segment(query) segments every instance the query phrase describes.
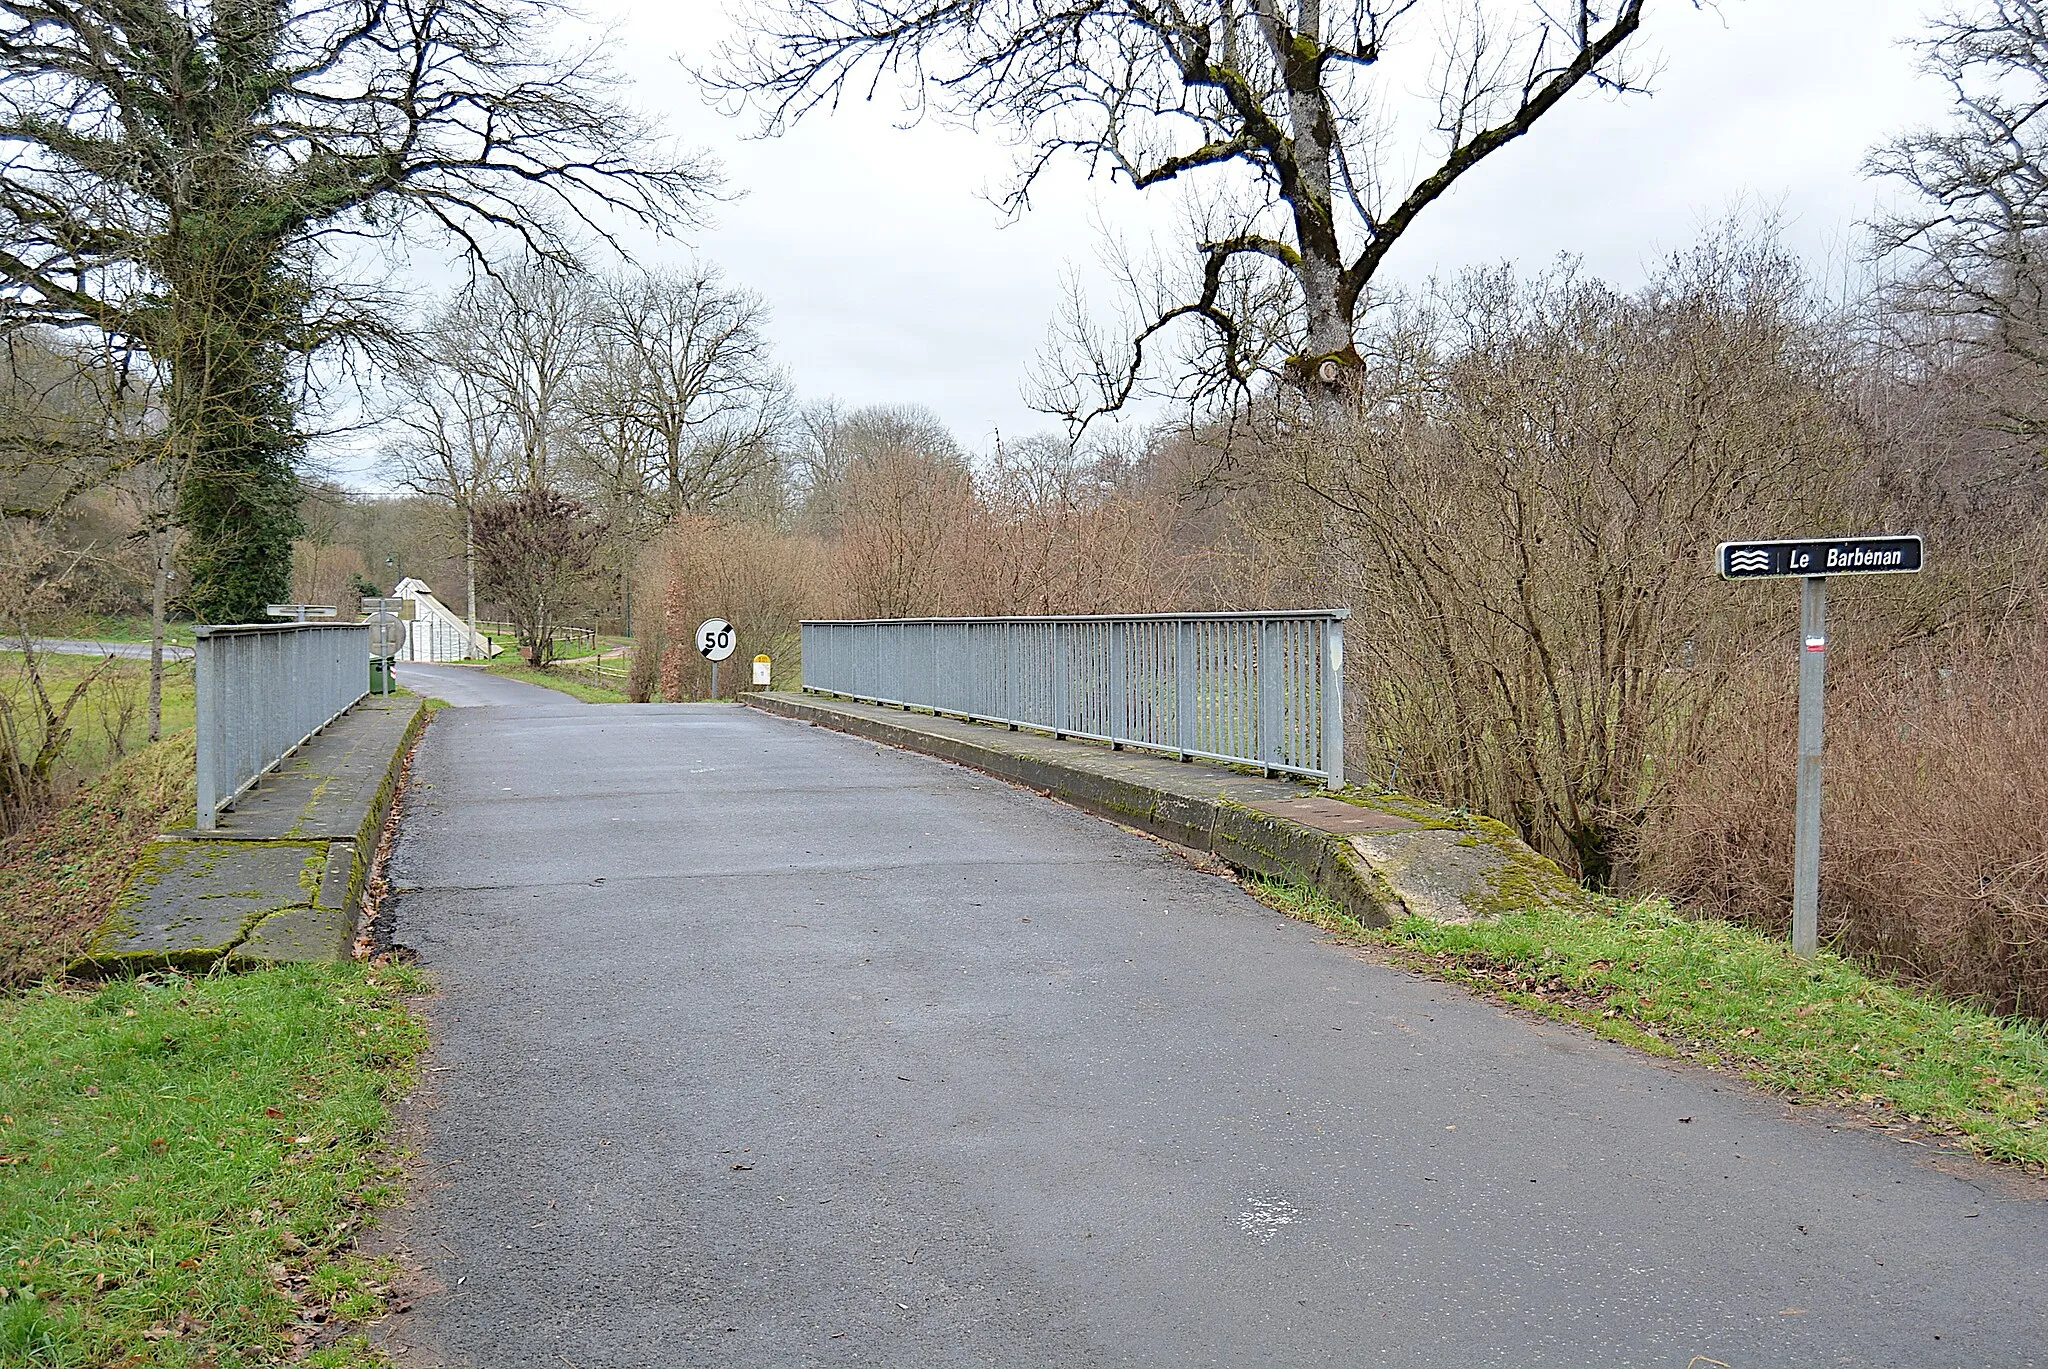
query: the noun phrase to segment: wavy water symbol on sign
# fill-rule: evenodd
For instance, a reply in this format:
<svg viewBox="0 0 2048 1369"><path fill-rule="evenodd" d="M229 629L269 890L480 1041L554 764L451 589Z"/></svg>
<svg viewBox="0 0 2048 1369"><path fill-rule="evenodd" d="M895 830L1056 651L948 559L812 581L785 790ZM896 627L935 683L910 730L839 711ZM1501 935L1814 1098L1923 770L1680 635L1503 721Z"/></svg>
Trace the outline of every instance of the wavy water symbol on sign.
<svg viewBox="0 0 2048 1369"><path fill-rule="evenodd" d="M1751 573L1770 570L1771 564L1771 552L1766 548L1747 548L1732 550L1729 555L1729 568L1732 573Z"/></svg>

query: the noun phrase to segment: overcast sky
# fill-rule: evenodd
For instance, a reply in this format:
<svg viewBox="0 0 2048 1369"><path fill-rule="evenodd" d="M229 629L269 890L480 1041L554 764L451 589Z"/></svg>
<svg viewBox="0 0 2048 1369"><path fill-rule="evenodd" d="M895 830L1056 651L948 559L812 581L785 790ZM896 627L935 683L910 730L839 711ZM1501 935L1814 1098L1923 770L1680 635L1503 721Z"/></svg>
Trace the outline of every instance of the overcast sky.
<svg viewBox="0 0 2048 1369"><path fill-rule="evenodd" d="M1048 425L1025 405L1019 385L1052 317L1063 269L1093 267L1101 224L1140 235L1164 220L1143 195L1068 173L1052 179L1023 218L1011 224L983 195L1010 167L1010 152L997 137L930 125L901 130L896 106L850 106L769 141L708 108L685 77L678 56L701 58L728 27L726 0L590 0L588 13L613 27L635 101L689 143L713 152L738 196L683 243L649 241L637 249L649 261L699 253L769 301L776 350L805 398L835 396L851 405L907 401L930 405L971 449ZM1507 258L1539 266L1561 253L1581 254L1592 271L1625 285L1737 203L1779 210L1792 243L1819 266L1854 253L1857 227L1880 192L1858 169L1871 143L1942 115L1942 91L1917 73L1905 41L1922 31L1927 0L1730 0L1708 11L1681 0L1651 0L1644 30L1664 68L1652 96L1578 96L1466 178L1422 217L1388 260L1400 280Z"/></svg>

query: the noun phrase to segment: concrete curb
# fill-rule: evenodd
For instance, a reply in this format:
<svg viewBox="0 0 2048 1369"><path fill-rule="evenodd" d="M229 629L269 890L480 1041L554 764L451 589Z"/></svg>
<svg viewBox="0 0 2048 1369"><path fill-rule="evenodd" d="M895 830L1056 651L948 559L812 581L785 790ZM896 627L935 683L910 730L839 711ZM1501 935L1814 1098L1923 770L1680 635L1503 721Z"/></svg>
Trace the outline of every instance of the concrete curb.
<svg viewBox="0 0 2048 1369"><path fill-rule="evenodd" d="M969 766L1183 846L1212 853L1235 869L1318 890L1361 925L1377 928L1411 914L1445 922L1469 921L1519 906L1584 902L1579 886L1500 823L1396 795L1332 794L1309 785L1247 776L1227 767L1134 756L1096 744L1062 740L949 718L816 695L765 692L745 695L743 701L757 709Z"/></svg>
<svg viewBox="0 0 2048 1369"><path fill-rule="evenodd" d="M227 833L174 833L150 842L83 957L67 969L73 977L92 978L164 968L203 970L223 960L240 967L349 958L370 863L395 798L404 760L430 716L425 699L419 699L396 736L375 784L350 797L340 825L328 821L318 833L239 838Z"/></svg>

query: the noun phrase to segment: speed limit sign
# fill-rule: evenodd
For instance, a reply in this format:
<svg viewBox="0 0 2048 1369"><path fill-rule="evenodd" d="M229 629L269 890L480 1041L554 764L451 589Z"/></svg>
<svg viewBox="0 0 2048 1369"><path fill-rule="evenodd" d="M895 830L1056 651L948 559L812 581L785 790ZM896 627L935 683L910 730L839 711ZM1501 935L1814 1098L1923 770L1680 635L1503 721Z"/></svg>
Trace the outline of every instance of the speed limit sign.
<svg viewBox="0 0 2048 1369"><path fill-rule="evenodd" d="M696 632L696 647L704 657L715 664L732 656L736 648L736 634L733 625L728 621L721 618L713 618L701 623Z"/></svg>

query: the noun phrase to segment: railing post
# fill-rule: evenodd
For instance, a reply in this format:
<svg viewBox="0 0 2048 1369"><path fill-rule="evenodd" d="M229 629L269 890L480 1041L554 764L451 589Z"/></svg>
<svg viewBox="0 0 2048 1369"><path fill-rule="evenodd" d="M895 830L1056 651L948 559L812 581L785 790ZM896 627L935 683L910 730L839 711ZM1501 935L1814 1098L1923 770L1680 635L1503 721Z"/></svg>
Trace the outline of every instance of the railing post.
<svg viewBox="0 0 2048 1369"><path fill-rule="evenodd" d="M213 734L216 710L212 695L217 669L214 659L214 649L209 630L201 626L195 633L194 677L195 685L195 709L197 825L202 830L214 830L217 820L216 741Z"/></svg>
<svg viewBox="0 0 2048 1369"><path fill-rule="evenodd" d="M1019 718L1018 697L1018 674L1016 636L1019 625L1013 621L1006 621L1003 626L1003 636L1005 659L1005 718L1011 731L1017 731Z"/></svg>
<svg viewBox="0 0 2048 1369"><path fill-rule="evenodd" d="M1107 634L1109 659L1108 684L1109 695L1107 712L1108 732L1116 739L1112 744L1115 750L1123 750L1123 740L1129 733L1129 715L1125 653L1125 623L1112 620Z"/></svg>
<svg viewBox="0 0 2048 1369"><path fill-rule="evenodd" d="M1344 669L1343 620L1338 616L1324 621L1323 636L1321 701L1322 705L1321 750L1322 769L1326 772L1328 788L1339 789L1345 786L1344 752L1343 677Z"/></svg>
<svg viewBox="0 0 2048 1369"><path fill-rule="evenodd" d="M1068 705L1071 693L1066 645L1062 629L1065 625L1056 621L1051 624L1050 635L1054 691L1052 717L1053 734L1056 740L1064 737L1068 718Z"/></svg>
<svg viewBox="0 0 2048 1369"><path fill-rule="evenodd" d="M1281 663L1282 625L1272 619L1260 619L1257 624L1254 686L1256 697L1257 754L1268 778L1277 775L1276 767L1281 763L1283 669Z"/></svg>
<svg viewBox="0 0 2048 1369"><path fill-rule="evenodd" d="M1193 659L1194 624L1183 618L1177 624L1175 651L1175 676L1176 740L1182 762L1192 762L1196 741L1195 663Z"/></svg>

